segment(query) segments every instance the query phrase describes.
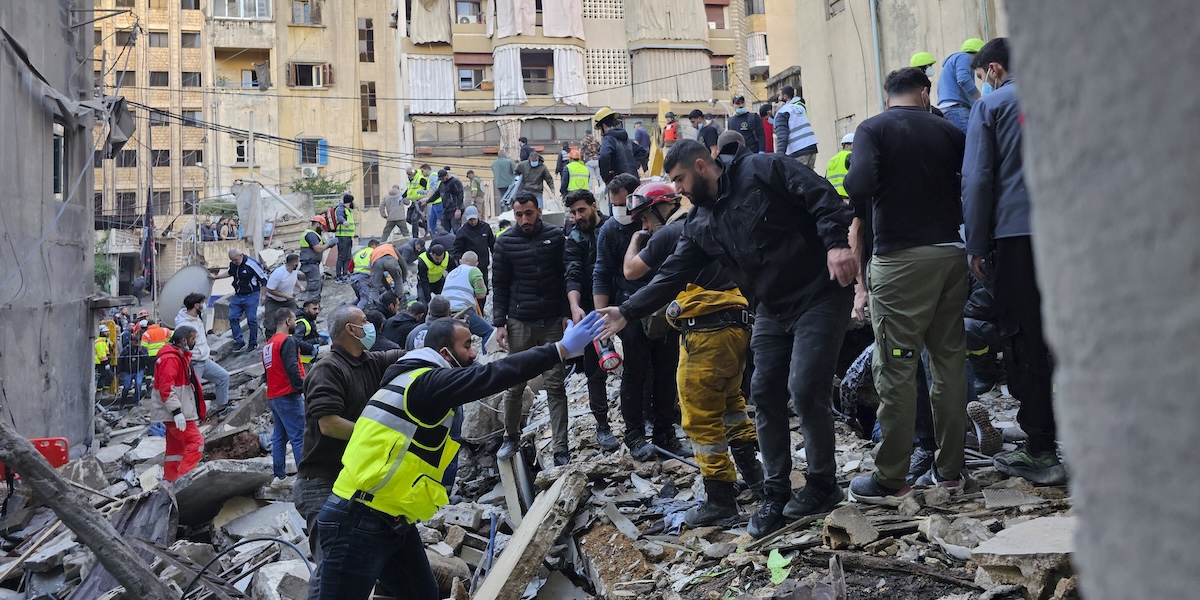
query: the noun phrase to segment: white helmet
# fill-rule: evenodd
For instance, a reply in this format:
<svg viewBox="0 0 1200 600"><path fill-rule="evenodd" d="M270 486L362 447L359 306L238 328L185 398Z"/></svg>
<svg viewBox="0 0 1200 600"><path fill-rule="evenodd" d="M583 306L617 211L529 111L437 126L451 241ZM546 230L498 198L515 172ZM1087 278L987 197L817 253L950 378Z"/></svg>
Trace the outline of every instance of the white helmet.
<svg viewBox="0 0 1200 600"><path fill-rule="evenodd" d="M110 333L108 327L102 324L99 328L99 332L101 336L106 336Z"/></svg>
<svg viewBox="0 0 1200 600"><path fill-rule="evenodd" d="M852 144L854 137L854 133L849 133L843 136L841 140L841 144Z"/></svg>

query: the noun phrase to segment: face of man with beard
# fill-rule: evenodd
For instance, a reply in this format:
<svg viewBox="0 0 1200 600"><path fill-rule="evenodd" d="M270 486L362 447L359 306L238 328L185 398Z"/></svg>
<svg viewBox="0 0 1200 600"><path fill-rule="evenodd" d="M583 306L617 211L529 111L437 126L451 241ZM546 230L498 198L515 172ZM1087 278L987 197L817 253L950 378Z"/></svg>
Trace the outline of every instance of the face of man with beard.
<svg viewBox="0 0 1200 600"><path fill-rule="evenodd" d="M682 161L673 168L668 174L678 193L688 197L693 204L699 206L709 206L715 203L718 198L717 190L718 186L717 180L719 174L716 164L705 159L698 158L687 165Z"/></svg>

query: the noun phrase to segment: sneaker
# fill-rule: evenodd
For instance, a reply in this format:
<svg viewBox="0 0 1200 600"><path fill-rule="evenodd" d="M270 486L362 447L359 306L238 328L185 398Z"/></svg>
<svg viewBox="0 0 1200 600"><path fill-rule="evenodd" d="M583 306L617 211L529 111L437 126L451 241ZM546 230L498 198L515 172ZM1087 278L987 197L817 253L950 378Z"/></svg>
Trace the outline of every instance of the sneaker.
<svg viewBox="0 0 1200 600"><path fill-rule="evenodd" d="M785 523L784 509L789 500L790 495L783 497L778 497L772 492L768 492L762 502L757 512L750 517L746 531L755 539L759 539L781 528Z"/></svg>
<svg viewBox="0 0 1200 600"><path fill-rule="evenodd" d="M931 466L930 469L915 480L915 485L922 486L937 486L946 488L953 492L965 489L967 481L967 475L960 473L957 478L949 479L941 477L937 471L936 466Z"/></svg>
<svg viewBox="0 0 1200 600"><path fill-rule="evenodd" d="M1026 446L1013 451L997 454L993 459L996 470L1010 476L1021 477L1035 484L1042 485L1064 485L1067 481L1067 473L1065 468L1054 451L1047 451L1034 453L1029 451Z"/></svg>
<svg viewBox="0 0 1200 600"><path fill-rule="evenodd" d="M929 471L934 465L936 451L919 447L915 447L910 458L910 465L907 477L908 484L912 484L920 477Z"/></svg>
<svg viewBox="0 0 1200 600"><path fill-rule="evenodd" d="M835 482L831 484L820 485L810 482L800 489L792 493L790 498L784 508L783 515L789 520L795 520L808 515L822 513L831 510L845 499L845 495L841 488Z"/></svg>
<svg viewBox="0 0 1200 600"><path fill-rule="evenodd" d="M656 452L655 447L647 441L643 436L626 436L625 443L628 448L633 459L642 462L652 460Z"/></svg>
<svg viewBox="0 0 1200 600"><path fill-rule="evenodd" d="M279 477L277 476L270 482L269 487L277 490L290 489L293 484L293 479L290 477Z"/></svg>
<svg viewBox="0 0 1200 600"><path fill-rule="evenodd" d="M517 451L518 447L516 441L506 436L501 446L497 452L496 457L499 460L510 460Z"/></svg>
<svg viewBox="0 0 1200 600"><path fill-rule="evenodd" d="M241 352L247 345L243 342L235 342L231 347L231 352Z"/></svg>
<svg viewBox="0 0 1200 600"><path fill-rule="evenodd" d="M993 456L1001 450L1003 442L1003 438L999 431L992 425L989 411L981 402L973 401L967 405L967 416L974 426L976 437L979 443L979 449L982 454L989 456Z"/></svg>
<svg viewBox="0 0 1200 600"><path fill-rule="evenodd" d="M555 466L564 466L570 463L571 456L568 451L558 451L553 454L553 461Z"/></svg>
<svg viewBox="0 0 1200 600"><path fill-rule="evenodd" d="M619 442L607 425L602 426L598 424L596 435L597 441L601 449L606 452L611 452L617 450L621 446Z"/></svg>
<svg viewBox="0 0 1200 600"><path fill-rule="evenodd" d="M256 342L249 344L250 345L246 348L246 352L251 352L255 351L258 347L258 344Z"/></svg>
<svg viewBox="0 0 1200 600"><path fill-rule="evenodd" d="M871 474L855 477L851 482L849 489L849 499L856 502L897 507L906 499L914 494L912 487L907 485L898 489L885 487L879 484Z"/></svg>
<svg viewBox="0 0 1200 600"><path fill-rule="evenodd" d="M223 406L219 407L216 413L216 417L220 419L224 418L234 411L239 405L235 402L230 402Z"/></svg>

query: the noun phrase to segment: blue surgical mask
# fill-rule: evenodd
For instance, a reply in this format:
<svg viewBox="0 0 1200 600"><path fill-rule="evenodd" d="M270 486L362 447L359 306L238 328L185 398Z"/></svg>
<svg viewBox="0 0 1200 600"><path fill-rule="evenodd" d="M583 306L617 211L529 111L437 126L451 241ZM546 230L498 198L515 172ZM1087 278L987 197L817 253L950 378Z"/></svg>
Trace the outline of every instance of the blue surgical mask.
<svg viewBox="0 0 1200 600"><path fill-rule="evenodd" d="M376 330L374 324L369 322L362 325L358 325L356 326L363 328L364 336L360 338L356 337L366 350L370 350L376 342Z"/></svg>
<svg viewBox="0 0 1200 600"><path fill-rule="evenodd" d="M735 109L735 113L738 115L742 115L747 113L748 109L744 107L740 107Z"/></svg>
<svg viewBox="0 0 1200 600"><path fill-rule="evenodd" d="M536 167L540 164L539 161L530 161L530 166L532 167Z"/></svg>
<svg viewBox="0 0 1200 600"><path fill-rule="evenodd" d="M995 89L988 80L991 75L990 69L985 76L983 85L981 91L981 95L987 95L993 92Z"/></svg>

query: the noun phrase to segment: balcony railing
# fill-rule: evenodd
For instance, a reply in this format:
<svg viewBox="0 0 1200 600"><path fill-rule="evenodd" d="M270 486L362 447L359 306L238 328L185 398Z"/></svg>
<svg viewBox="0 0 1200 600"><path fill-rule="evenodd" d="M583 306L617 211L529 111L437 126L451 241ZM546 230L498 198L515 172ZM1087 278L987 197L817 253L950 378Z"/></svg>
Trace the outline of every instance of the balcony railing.
<svg viewBox="0 0 1200 600"><path fill-rule="evenodd" d="M553 80L550 78L527 78L523 79L524 89L527 95L549 95L553 94Z"/></svg>

